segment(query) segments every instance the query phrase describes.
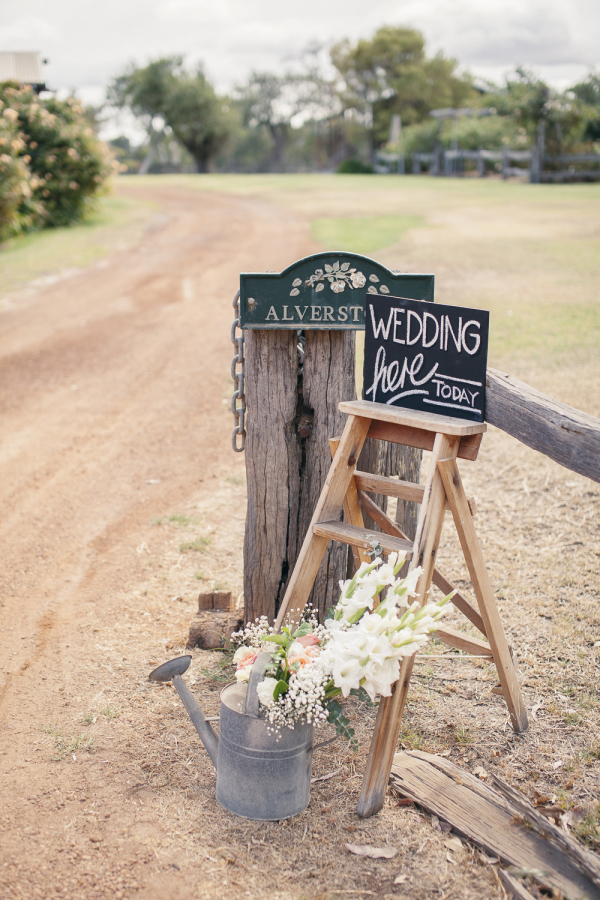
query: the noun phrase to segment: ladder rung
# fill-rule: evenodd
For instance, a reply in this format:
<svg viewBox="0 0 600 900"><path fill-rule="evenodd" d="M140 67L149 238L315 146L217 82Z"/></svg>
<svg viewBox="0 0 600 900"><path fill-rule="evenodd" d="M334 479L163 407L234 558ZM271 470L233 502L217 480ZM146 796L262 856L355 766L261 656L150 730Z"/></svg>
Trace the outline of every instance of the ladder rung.
<svg viewBox="0 0 600 900"><path fill-rule="evenodd" d="M363 491L397 498L418 503L423 503L424 486L384 476L356 471L354 476L357 489ZM472 516L476 516L476 504L474 498L468 498L467 502Z"/></svg>
<svg viewBox="0 0 600 900"><path fill-rule="evenodd" d="M357 471L354 476L356 485L359 490L375 493L398 498L414 502L421 503L423 499L424 486L384 476Z"/></svg>
<svg viewBox="0 0 600 900"><path fill-rule="evenodd" d="M313 524L313 533L317 535L365 549L370 551L371 547L368 537L373 534L385 553L396 552L406 552L406 558L411 559L413 547L412 542L379 532L369 532L367 529L336 521L327 521Z"/></svg>

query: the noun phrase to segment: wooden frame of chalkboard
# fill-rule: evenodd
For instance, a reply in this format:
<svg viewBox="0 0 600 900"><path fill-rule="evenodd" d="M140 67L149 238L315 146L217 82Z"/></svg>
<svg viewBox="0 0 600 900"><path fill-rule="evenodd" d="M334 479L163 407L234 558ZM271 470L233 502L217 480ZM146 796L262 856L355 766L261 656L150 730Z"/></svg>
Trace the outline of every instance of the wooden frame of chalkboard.
<svg viewBox="0 0 600 900"><path fill-rule="evenodd" d="M365 312L365 336L363 394L364 400L481 422L484 422L489 318L488 311L375 294L367 294Z"/></svg>

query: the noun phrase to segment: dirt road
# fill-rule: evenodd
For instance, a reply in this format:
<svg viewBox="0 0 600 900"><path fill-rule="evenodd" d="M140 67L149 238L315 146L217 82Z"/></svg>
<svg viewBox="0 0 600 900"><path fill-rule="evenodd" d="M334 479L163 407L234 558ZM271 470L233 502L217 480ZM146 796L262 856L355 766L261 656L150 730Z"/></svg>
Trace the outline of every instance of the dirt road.
<svg viewBox="0 0 600 900"><path fill-rule="evenodd" d="M150 544L168 542L169 534L151 523L154 518L185 508L196 495L210 507L221 475L244 464L229 448L232 420L228 409L231 307L239 272L283 265L307 252L307 225L301 220L258 202L162 189L148 196L159 208L142 241L81 274L18 298L2 316L0 343L0 412L2 419L0 470L2 568L0 574L2 637L0 652L0 807L4 833L0 855L0 882L15 895L43 889L44 896L59 896L62 875L40 874L44 860L61 859L57 852L64 843L62 801L76 793L78 813L94 802L79 803L88 753L74 770L76 753L66 754L73 766L47 759L77 742L77 734L60 735L71 708L100 693L114 660L99 645L97 629L119 620L115 599L144 585ZM72 723L78 734L86 730L83 707ZM117 889L113 878L104 885L109 894ZM138 621L145 621L141 601ZM72 831L84 837L78 823Z"/></svg>
<svg viewBox="0 0 600 900"><path fill-rule="evenodd" d="M232 299L240 271L278 269L316 248L309 241L308 212L287 212L285 205L165 184L118 186L155 204L156 213L140 240L73 276L11 297L0 313L0 898L188 900L188 897L338 900L346 897L499 899L503 895L491 860L470 846L449 845L440 823L390 795L378 817L360 820L355 811L369 743L374 710L349 708L362 748L354 755L340 740L315 756L310 808L289 822L261 824L235 818L214 803L215 773L172 688L147 682L148 670L183 650L199 587L241 590L241 551L245 516L244 459L229 450ZM513 735L502 698L493 693L495 674L482 662L444 655L441 646L418 658L401 736L403 746L438 751L484 777L494 771L532 796L534 789L581 817L590 815L589 835L595 841L600 701L596 695L600 620L597 616L600 492L597 486L563 469L492 428L483 444L477 465L463 469L467 489L477 497L477 527L510 641L517 650L531 728L524 735ZM221 654L196 651L187 677L208 716L217 715L219 689L231 676L221 670ZM413 270L440 272L442 285L467 283L469 265L459 268L463 282L440 256L440 233L432 229L418 234L411 251ZM439 566L468 591L468 574L459 561L458 541L445 539ZM350 855L345 842L396 847L395 859L369 859Z"/></svg>

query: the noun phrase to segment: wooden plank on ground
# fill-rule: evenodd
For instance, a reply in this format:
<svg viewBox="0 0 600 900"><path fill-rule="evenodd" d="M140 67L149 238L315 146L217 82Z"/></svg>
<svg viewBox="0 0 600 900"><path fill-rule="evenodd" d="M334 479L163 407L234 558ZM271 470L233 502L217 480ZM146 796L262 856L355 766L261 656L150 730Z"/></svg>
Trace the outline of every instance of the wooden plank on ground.
<svg viewBox="0 0 600 900"><path fill-rule="evenodd" d="M600 888L579 865L564 852L554 839L542 836L521 821L521 814L501 795L449 761L426 752L396 753L392 768L391 782L397 790L435 815L451 824L454 829L475 842L505 863L521 869L538 870L546 874L538 878L542 886L558 888L568 900L600 900Z"/></svg>
<svg viewBox="0 0 600 900"><path fill-rule="evenodd" d="M498 370L487 369L486 420L535 450L544 454L565 467L600 483L600 420L545 395L526 384Z"/></svg>

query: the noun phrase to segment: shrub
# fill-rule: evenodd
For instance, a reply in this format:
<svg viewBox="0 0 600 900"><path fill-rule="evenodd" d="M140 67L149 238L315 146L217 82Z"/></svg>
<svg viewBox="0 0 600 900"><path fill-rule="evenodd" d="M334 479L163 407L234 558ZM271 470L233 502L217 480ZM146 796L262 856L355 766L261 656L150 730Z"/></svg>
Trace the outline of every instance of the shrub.
<svg viewBox="0 0 600 900"><path fill-rule="evenodd" d="M365 164L359 160L350 158L341 162L337 170L337 174L373 174L373 167Z"/></svg>
<svg viewBox="0 0 600 900"><path fill-rule="evenodd" d="M28 184L29 174L26 164L16 155L24 144L19 137L14 121L16 116L12 117L13 110L5 109L0 117L0 241L4 241L21 230L19 210L22 203L31 192Z"/></svg>
<svg viewBox="0 0 600 900"><path fill-rule="evenodd" d="M54 99L42 100L27 86L23 87L11 82L0 85L0 102L3 108L3 118L11 123L16 132L10 143L12 162L6 164L21 180L21 198L11 227L13 232L33 228L65 226L80 220L85 214L92 198L100 191L112 169L112 162L107 149L95 136L84 116L83 106L73 97L63 101Z"/></svg>

